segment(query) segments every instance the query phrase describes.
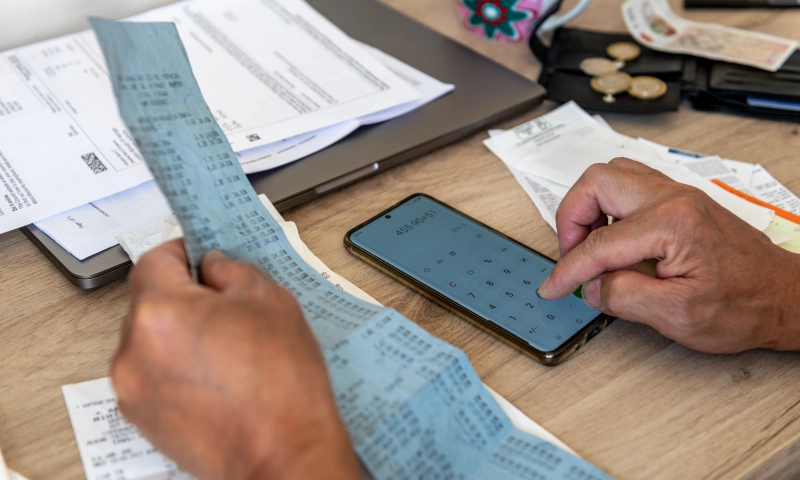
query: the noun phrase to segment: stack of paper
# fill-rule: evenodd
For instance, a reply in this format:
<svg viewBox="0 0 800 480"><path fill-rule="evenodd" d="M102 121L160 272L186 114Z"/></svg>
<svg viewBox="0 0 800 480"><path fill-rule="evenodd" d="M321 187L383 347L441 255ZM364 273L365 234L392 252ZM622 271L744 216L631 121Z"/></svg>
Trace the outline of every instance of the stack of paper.
<svg viewBox="0 0 800 480"><path fill-rule="evenodd" d="M508 131L493 131L485 143L507 166L537 207L545 221L556 230L555 215L561 201L571 187L589 166L596 163L605 163L616 157L627 157L641 162L667 175L675 180L701 189L723 206L757 229L765 232L775 243L793 251L800 246L800 228L774 216L774 211L754 204L732 194L710 181L717 179L743 192L748 193L784 210L800 214L800 200L777 181L761 166L678 150L641 139L634 139L615 132L601 119L590 115L571 102L547 114Z"/></svg>
<svg viewBox="0 0 800 480"><path fill-rule="evenodd" d="M204 96L247 174L274 168L307 156L338 141L362 125L385 121L410 111L451 91L455 86L445 84L373 48L351 39L302 0L236 0L224 2L213 0L187 0L128 19L132 21L168 21L176 23ZM170 213L165 200L150 181L152 177L118 114L102 52L92 31L87 31L0 53L0 234L33 222L80 260L117 244L113 236L127 233ZM142 86L165 79L141 78Z"/></svg>

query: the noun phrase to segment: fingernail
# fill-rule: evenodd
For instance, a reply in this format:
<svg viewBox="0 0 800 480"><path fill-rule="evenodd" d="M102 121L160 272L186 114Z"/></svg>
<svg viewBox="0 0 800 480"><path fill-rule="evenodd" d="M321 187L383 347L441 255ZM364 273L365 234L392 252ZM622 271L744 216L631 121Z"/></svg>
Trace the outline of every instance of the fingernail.
<svg viewBox="0 0 800 480"><path fill-rule="evenodd" d="M595 309L599 309L601 306L600 289L601 291L601 280L599 277L589 281L583 286L582 293L583 298L586 304Z"/></svg>
<svg viewBox="0 0 800 480"><path fill-rule="evenodd" d="M543 282L537 290L536 293L538 297L544 300L545 300L542 296L542 294L546 292L550 277L548 276Z"/></svg>

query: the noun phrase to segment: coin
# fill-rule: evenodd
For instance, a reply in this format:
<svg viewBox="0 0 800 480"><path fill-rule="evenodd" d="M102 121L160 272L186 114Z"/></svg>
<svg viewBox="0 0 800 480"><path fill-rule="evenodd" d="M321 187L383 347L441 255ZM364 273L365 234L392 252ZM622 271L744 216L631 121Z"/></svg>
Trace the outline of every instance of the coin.
<svg viewBox="0 0 800 480"><path fill-rule="evenodd" d="M618 61L617 64L620 68L628 61L638 58L641 52L640 48L635 44L628 42L617 42L608 46L606 51L608 55Z"/></svg>
<svg viewBox="0 0 800 480"><path fill-rule="evenodd" d="M665 82L658 78L649 76L638 76L632 78L628 93L633 96L642 99L655 99L661 97L666 93L667 89Z"/></svg>
<svg viewBox="0 0 800 480"><path fill-rule="evenodd" d="M605 94L603 98L604 102L609 103L615 102L614 94L624 92L629 89L632 80L629 74L622 72L615 72L597 76L592 78L590 82L591 88L597 92Z"/></svg>
<svg viewBox="0 0 800 480"><path fill-rule="evenodd" d="M579 67L582 72L588 75L593 76L616 72L618 70L617 63L611 60L600 57L590 57L592 58L587 58L581 61Z"/></svg>

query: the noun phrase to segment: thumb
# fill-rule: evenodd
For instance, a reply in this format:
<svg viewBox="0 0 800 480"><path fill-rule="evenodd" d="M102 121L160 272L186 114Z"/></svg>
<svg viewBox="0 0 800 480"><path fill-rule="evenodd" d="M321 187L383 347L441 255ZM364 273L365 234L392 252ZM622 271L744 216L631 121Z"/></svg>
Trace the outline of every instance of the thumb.
<svg viewBox="0 0 800 480"><path fill-rule="evenodd" d="M588 305L607 314L623 319L649 325L662 332L667 328L667 313L671 311L670 305L675 297L670 290L669 280L653 278L637 271L629 270L619 270L605 273L586 283L582 290L582 296Z"/></svg>

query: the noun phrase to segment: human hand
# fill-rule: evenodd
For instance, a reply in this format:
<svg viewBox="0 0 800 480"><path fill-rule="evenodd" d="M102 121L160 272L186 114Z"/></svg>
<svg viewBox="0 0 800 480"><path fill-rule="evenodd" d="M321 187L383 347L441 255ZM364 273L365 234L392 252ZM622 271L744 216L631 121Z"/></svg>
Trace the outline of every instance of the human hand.
<svg viewBox="0 0 800 480"><path fill-rule="evenodd" d="M543 299L563 298L584 283L583 296L587 304L610 315L650 325L664 335L690 348L711 353L727 353L762 347L783 350L800 350L800 257L772 244L767 237L722 207L700 190L674 181L657 171L633 160L618 158L607 164L597 164L588 169L564 198L556 215L562 258L538 291ZM648 259L657 259L656 279L626 268ZM608 226L607 215L615 219Z"/></svg>
<svg viewBox="0 0 800 480"><path fill-rule="evenodd" d="M204 257L202 267L204 286L192 283L182 240L175 240L153 250L143 257L130 276L133 304L112 369L112 378L121 413L156 447L192 475L206 479L358 478L359 468L351 443L338 413L321 351L294 297L251 265L232 261L217 251Z"/></svg>

